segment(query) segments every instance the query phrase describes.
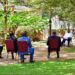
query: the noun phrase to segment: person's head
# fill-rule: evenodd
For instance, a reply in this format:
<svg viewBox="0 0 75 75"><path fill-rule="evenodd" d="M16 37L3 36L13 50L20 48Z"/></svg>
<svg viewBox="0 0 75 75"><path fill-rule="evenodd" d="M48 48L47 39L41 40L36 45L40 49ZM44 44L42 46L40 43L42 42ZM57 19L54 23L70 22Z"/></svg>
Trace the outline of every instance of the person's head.
<svg viewBox="0 0 75 75"><path fill-rule="evenodd" d="M55 31L51 34L56 35L56 32Z"/></svg>
<svg viewBox="0 0 75 75"><path fill-rule="evenodd" d="M22 32L21 36L27 36L27 32L25 31L26 32Z"/></svg>
<svg viewBox="0 0 75 75"><path fill-rule="evenodd" d="M70 30L68 30L68 33L70 33Z"/></svg>
<svg viewBox="0 0 75 75"><path fill-rule="evenodd" d="M14 34L15 33L11 32L10 31L9 36L14 36Z"/></svg>

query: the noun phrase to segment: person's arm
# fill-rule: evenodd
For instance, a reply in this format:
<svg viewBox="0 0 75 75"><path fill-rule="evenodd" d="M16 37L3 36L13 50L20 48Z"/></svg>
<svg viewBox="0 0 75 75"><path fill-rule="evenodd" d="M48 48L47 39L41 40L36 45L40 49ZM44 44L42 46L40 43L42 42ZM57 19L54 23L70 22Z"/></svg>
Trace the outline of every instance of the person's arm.
<svg viewBox="0 0 75 75"><path fill-rule="evenodd" d="M47 40L47 45L49 45L49 36Z"/></svg>
<svg viewBox="0 0 75 75"><path fill-rule="evenodd" d="M61 42L61 38L59 36L59 46L62 46Z"/></svg>
<svg viewBox="0 0 75 75"><path fill-rule="evenodd" d="M32 46L31 42L30 37L28 43L29 47L33 47Z"/></svg>

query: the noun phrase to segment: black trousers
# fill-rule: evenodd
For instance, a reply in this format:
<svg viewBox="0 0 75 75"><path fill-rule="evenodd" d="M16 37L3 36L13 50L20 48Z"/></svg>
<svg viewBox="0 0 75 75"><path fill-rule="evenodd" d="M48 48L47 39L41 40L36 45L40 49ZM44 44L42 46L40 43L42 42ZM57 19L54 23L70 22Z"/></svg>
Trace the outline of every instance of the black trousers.
<svg viewBox="0 0 75 75"><path fill-rule="evenodd" d="M57 58L61 57L59 56L60 48L56 50L49 50L48 48L48 58L50 58L50 53L53 51L55 51L57 55Z"/></svg>
<svg viewBox="0 0 75 75"><path fill-rule="evenodd" d="M3 46L0 46L0 52L2 52L3 48Z"/></svg>
<svg viewBox="0 0 75 75"><path fill-rule="evenodd" d="M69 42L67 44L69 48L70 44L71 40L72 42L72 38L70 36L68 39L63 39L62 44L62 46L65 42L65 41Z"/></svg>
<svg viewBox="0 0 75 75"><path fill-rule="evenodd" d="M2 53L3 47L4 46L0 46L0 58Z"/></svg>

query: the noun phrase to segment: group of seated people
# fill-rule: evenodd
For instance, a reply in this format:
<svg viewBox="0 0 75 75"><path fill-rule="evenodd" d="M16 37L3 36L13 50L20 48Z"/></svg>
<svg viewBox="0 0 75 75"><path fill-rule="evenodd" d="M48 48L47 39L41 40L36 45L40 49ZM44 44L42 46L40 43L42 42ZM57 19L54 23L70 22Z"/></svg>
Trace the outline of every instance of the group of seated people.
<svg viewBox="0 0 75 75"><path fill-rule="evenodd" d="M19 54L21 62L24 62L25 57L24 59L24 57L25 53L23 52L24 53L20 52L22 53L18 52L17 41L27 41L28 46L28 50L27 54L30 54L30 62L34 62L33 59L34 52L34 48L32 48L32 46L31 41L29 37L26 37L26 33L24 32L20 35L22 36L17 39L16 37L15 37L13 32L10 32L8 38L7 36L6 40L13 40L14 46L14 51L12 53L11 51L12 59L14 59L14 52ZM0 58L3 58L2 55L3 46L0 46Z"/></svg>
<svg viewBox="0 0 75 75"><path fill-rule="evenodd" d="M12 31L6 39L10 39L10 40L13 40L14 43L14 51L15 53L18 53L19 56L20 56L20 60L21 60L21 62L23 63L25 58L24 58L24 56L26 54L25 52L18 52L17 41L26 41L28 45L28 48L27 49L28 49L27 54L30 54L30 62L34 62L33 57L34 57L34 48L32 47L31 41L29 37L26 36L26 33L24 32L21 34L21 37L18 38L18 39L14 36L14 33ZM50 54L53 50L56 50L56 53L57 53L57 58L59 58L60 56L59 57L60 47L63 45L64 42L63 42L65 39L63 39L63 41L61 42L61 38L59 36L56 35L56 32L53 32L53 34L48 37L47 44L48 45L48 58L50 58ZM0 58L2 58L2 49L3 49L3 46L0 46ZM14 59L14 53L13 52L11 52L11 55L12 55L12 59ZM56 43L53 42L56 41ZM54 40L52 41L52 39ZM54 44L56 44L54 45ZM52 48L53 47L53 48Z"/></svg>

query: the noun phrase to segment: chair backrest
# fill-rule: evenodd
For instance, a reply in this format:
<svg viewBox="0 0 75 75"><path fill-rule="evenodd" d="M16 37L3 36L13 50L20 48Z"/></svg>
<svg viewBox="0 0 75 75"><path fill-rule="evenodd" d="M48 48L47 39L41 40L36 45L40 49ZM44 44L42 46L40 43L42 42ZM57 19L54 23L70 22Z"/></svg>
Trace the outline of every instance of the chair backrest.
<svg viewBox="0 0 75 75"><path fill-rule="evenodd" d="M28 45L27 41L17 41L18 51L19 52L27 52L28 50Z"/></svg>
<svg viewBox="0 0 75 75"><path fill-rule="evenodd" d="M7 39L6 41L5 39L6 49L7 47L7 52L13 52L14 50L14 44L13 40Z"/></svg>
<svg viewBox="0 0 75 75"><path fill-rule="evenodd" d="M51 49L55 49L59 48L59 38L51 38L49 42L49 45Z"/></svg>

